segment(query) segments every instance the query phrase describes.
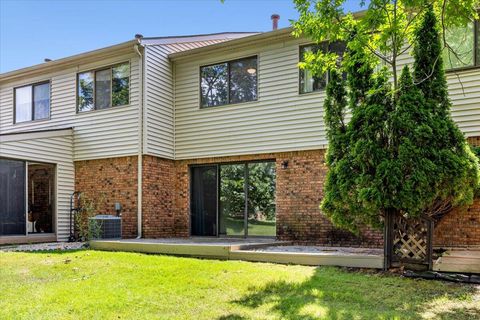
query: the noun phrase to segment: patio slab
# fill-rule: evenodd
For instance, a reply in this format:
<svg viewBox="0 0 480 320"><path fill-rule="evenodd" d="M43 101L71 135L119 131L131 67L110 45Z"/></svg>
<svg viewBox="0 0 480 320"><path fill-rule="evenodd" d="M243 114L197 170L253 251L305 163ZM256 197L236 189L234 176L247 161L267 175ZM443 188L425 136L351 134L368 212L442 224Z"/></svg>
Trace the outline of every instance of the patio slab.
<svg viewBox="0 0 480 320"><path fill-rule="evenodd" d="M240 260L256 262L263 262L317 266L323 265L383 269L383 249L309 246L293 246L288 242L271 239L239 239L199 238L177 239L167 238L169 239L139 239L117 240L102 240L90 241L91 249L114 251L127 251L186 256L231 260Z"/></svg>
<svg viewBox="0 0 480 320"><path fill-rule="evenodd" d="M229 254L231 250L249 249L280 244L285 244L289 243L272 239L234 239L212 238L186 238L181 239L169 238L163 239L133 239L111 240L98 240L90 241L90 245L92 249L114 251L129 251L145 253L151 253L213 258L222 259L229 259Z"/></svg>
<svg viewBox="0 0 480 320"><path fill-rule="evenodd" d="M322 265L382 269L383 267L383 250L379 249L340 247L306 246L272 246L268 247L246 250L232 250L230 253L230 258L233 259L264 262L269 262L287 264L296 264L316 266Z"/></svg>

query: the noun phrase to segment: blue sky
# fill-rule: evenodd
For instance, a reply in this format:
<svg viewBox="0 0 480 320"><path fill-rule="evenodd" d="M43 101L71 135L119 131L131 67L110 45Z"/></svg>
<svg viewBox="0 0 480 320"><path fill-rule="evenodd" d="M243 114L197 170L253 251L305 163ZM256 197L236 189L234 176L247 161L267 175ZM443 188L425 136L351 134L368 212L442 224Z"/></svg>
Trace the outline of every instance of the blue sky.
<svg viewBox="0 0 480 320"><path fill-rule="evenodd" d="M146 37L197 34L231 31L267 31L271 29L270 14L275 13L280 14L279 28L289 26L289 20L298 17L291 0L227 0L222 4L220 0L96 0L0 0L0 73L42 63L44 58L56 59L115 44L133 39L136 33L141 33ZM347 9L357 10L360 0L346 0Z"/></svg>

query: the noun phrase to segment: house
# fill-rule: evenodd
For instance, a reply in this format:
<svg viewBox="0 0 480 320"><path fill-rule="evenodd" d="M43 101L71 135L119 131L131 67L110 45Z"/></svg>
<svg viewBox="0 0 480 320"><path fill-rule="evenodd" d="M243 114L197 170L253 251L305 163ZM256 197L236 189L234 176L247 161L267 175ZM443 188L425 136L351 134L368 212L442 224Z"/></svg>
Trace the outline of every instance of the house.
<svg viewBox="0 0 480 320"><path fill-rule="evenodd" d="M319 210L326 171L324 158L327 145L322 108L328 76L314 77L308 72L299 70L297 64L306 50L318 50L307 40L292 37L290 28L261 33L225 33L178 37L138 38L117 45L5 73L0 75L0 243L66 240L69 236L70 200L74 191L79 191L99 205L99 213L115 214L115 203L121 204L123 237L141 238L204 236L268 236L280 239L335 245L382 246L382 232L365 228L359 237L335 228ZM478 23L462 33L472 42L471 55L461 62L449 59L448 85L453 107L452 116L472 145L480 145L480 42L473 40L480 27ZM480 200L470 207L457 209L442 220L435 229L435 244L441 246L480 245ZM342 51L342 44L330 44L327 49ZM412 62L412 58L405 54L402 65Z"/></svg>

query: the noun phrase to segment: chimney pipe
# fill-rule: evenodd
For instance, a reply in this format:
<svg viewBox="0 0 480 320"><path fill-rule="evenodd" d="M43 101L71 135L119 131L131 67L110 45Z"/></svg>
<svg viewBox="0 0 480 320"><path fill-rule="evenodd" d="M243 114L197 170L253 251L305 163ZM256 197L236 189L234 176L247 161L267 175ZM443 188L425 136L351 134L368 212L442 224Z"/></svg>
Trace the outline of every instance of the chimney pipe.
<svg viewBox="0 0 480 320"><path fill-rule="evenodd" d="M271 16L272 24L272 30L277 30L278 28L278 20L280 19L280 15L276 14L272 14Z"/></svg>

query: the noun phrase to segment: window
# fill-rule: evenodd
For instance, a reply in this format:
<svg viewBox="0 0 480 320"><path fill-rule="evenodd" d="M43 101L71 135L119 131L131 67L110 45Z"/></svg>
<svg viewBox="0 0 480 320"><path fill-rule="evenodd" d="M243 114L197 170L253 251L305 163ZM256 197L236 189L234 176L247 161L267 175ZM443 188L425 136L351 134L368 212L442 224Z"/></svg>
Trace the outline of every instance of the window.
<svg viewBox="0 0 480 320"><path fill-rule="evenodd" d="M328 82L329 75L328 73L321 75L315 75L309 70L304 69L300 69L300 93L306 93L323 90L325 89ZM303 61L306 52L311 52L315 53L320 50L324 52L334 52L338 54L341 61L341 59L346 47L345 43L341 42L333 42L331 43L322 43L318 45L306 45L300 47L300 60Z"/></svg>
<svg viewBox="0 0 480 320"><path fill-rule="evenodd" d="M446 69L468 68L469 67L480 66L480 21L470 22L466 27L456 27L446 30L445 37L446 35L446 41L452 49L450 50L445 47L443 54L443 58Z"/></svg>
<svg viewBox="0 0 480 320"><path fill-rule="evenodd" d="M129 62L103 69L79 73L77 77L77 111L81 112L104 109L117 106L126 105L129 103L130 69Z"/></svg>
<svg viewBox="0 0 480 320"><path fill-rule="evenodd" d="M250 57L233 61L206 66L200 68L201 80L200 86L201 88L201 107L209 107L253 101L257 100L257 57Z"/></svg>
<svg viewBox="0 0 480 320"><path fill-rule="evenodd" d="M15 111L14 109L15 117L15 123L31 121L35 120L48 119L50 114L50 82L36 84L20 87L14 89Z"/></svg>

